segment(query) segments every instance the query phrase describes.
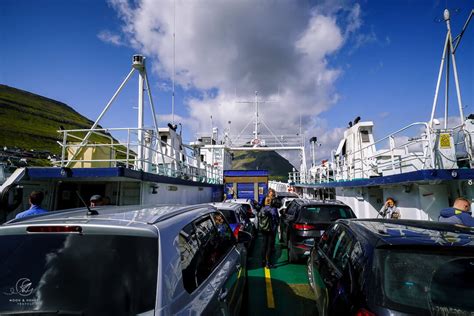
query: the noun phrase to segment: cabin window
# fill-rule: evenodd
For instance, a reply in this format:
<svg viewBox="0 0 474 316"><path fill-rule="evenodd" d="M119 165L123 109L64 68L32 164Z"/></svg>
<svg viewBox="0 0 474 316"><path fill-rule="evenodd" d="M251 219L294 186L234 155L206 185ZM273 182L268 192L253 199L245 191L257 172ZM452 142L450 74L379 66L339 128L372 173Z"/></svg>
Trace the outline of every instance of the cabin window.
<svg viewBox="0 0 474 316"><path fill-rule="evenodd" d="M370 142L369 133L367 130L362 130L360 131L361 135L361 138L363 143L365 143Z"/></svg>

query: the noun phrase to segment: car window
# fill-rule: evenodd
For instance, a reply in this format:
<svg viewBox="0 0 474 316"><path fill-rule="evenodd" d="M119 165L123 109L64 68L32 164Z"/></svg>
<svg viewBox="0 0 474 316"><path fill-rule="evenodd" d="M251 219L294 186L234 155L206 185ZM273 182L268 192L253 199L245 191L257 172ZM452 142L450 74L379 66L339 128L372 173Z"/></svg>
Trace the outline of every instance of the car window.
<svg viewBox="0 0 474 316"><path fill-rule="evenodd" d="M181 257L181 261L182 275L184 287L190 294L192 292L199 286L196 275L198 255L199 245L196 233L196 230L192 222L182 229L179 235L179 244Z"/></svg>
<svg viewBox="0 0 474 316"><path fill-rule="evenodd" d="M320 240L319 245L320 249L325 253L327 257L330 257L329 250L330 252L331 245L334 241L335 243L335 238L337 235L340 224L336 223L327 229Z"/></svg>
<svg viewBox="0 0 474 316"><path fill-rule="evenodd" d="M222 213L229 224L235 224L239 222L235 211L226 209L220 209L219 211Z"/></svg>
<svg viewBox="0 0 474 316"><path fill-rule="evenodd" d="M354 214L350 208L346 206L324 205L314 205L310 206L304 206L301 211L299 215L299 220L305 222L325 222L334 221L338 219L355 218Z"/></svg>
<svg viewBox="0 0 474 316"><path fill-rule="evenodd" d="M158 260L158 239L151 237L108 235L66 234L56 233L54 234L5 235L0 237L0 314L27 311L67 311L73 313L95 315L110 315L139 314L155 309Z"/></svg>
<svg viewBox="0 0 474 316"><path fill-rule="evenodd" d="M290 203L289 207L288 205L287 214L290 215L294 215L297 207L297 204L295 203Z"/></svg>
<svg viewBox="0 0 474 316"><path fill-rule="evenodd" d="M196 280L198 285L202 283L212 272L215 268L227 254L234 245L236 241L229 226L220 213L213 213L212 216L208 216L203 219L196 222L195 226L197 232L202 231L207 231L207 236L201 236L198 238L199 244L199 254L196 265Z"/></svg>
<svg viewBox="0 0 474 316"><path fill-rule="evenodd" d="M351 252L354 240L351 235L346 229L342 228L340 233L337 237L335 242L333 244L333 249L331 249L332 254L331 258L336 267L342 271L345 267L350 257Z"/></svg>
<svg viewBox="0 0 474 316"><path fill-rule="evenodd" d="M241 204L241 206L244 212L245 213L247 214L252 213L252 209L250 205L248 204Z"/></svg>

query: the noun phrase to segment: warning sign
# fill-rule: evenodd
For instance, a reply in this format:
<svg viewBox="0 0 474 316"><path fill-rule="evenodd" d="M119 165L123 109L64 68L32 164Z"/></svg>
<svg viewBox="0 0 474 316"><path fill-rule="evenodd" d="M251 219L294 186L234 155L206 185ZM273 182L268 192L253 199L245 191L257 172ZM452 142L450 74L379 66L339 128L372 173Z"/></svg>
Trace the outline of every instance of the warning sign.
<svg viewBox="0 0 474 316"><path fill-rule="evenodd" d="M442 150L443 149L451 148L450 134L440 134L440 142L439 146Z"/></svg>

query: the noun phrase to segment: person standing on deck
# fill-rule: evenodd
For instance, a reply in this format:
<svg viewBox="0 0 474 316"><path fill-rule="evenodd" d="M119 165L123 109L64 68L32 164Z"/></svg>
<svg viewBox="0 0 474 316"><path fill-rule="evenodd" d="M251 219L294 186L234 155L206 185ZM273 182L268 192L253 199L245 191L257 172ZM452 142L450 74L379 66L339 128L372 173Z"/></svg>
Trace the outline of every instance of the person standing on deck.
<svg viewBox="0 0 474 316"><path fill-rule="evenodd" d="M455 201L452 207L441 210L440 215L438 219L439 222L443 222L455 224L466 225L464 226L474 227L474 218L473 218L470 210L471 204L469 200L463 197L458 197Z"/></svg>
<svg viewBox="0 0 474 316"><path fill-rule="evenodd" d="M29 204L31 205L29 209L20 213L16 215L15 219L17 219L35 215L43 214L49 211L43 209L40 207L42 202L44 198L44 193L40 191L32 191L29 197Z"/></svg>
<svg viewBox="0 0 474 316"><path fill-rule="evenodd" d="M385 204L384 204L379 212L380 216L381 214L383 218L397 219L401 219L401 215L400 211L396 205L396 201L391 197L388 197L386 200Z"/></svg>
<svg viewBox="0 0 474 316"><path fill-rule="evenodd" d="M259 227L263 237L262 259L263 263L266 268L272 268L273 264L271 263L271 259L274 252L274 249L276 233L279 221L279 217L278 212L276 206L275 191L273 189L269 189L269 192L267 196L264 201L264 207L260 210L259 219Z"/></svg>

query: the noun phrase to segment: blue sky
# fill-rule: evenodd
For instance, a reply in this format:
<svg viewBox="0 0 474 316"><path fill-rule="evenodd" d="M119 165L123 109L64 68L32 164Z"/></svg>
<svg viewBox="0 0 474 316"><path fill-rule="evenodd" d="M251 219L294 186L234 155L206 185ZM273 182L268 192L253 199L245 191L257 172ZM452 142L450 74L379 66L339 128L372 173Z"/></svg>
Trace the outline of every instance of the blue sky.
<svg viewBox="0 0 474 316"><path fill-rule="evenodd" d="M262 98L277 99L277 103L262 106L262 116L276 134L297 134L300 115L307 137L316 136L323 142L321 158L335 147L348 122L357 116L375 122L376 135L381 136L416 121L429 121L446 29L445 22L437 23L434 19L441 17L447 1L343 1L247 1L198 1L176 0L176 116L185 127L185 139L192 140L195 132L210 131L210 114L221 132L231 119L234 134L252 119L253 107L249 105L235 105L236 100L253 99L254 91L259 90ZM131 68L131 55L141 53L147 56L148 71L156 107L163 126L168 122L171 109L170 77L172 73L173 2L144 0L136 2L87 0L75 1L45 0L41 1L1 0L0 7L0 83L42 95L65 103L94 121ZM456 54L465 114L474 113L474 25L470 25ZM132 80L102 122L102 126L131 127L136 125L136 102L137 80ZM447 7L461 9L451 20L454 36L459 33L473 6L471 1L450 0ZM450 116L457 116L457 104L452 97ZM438 109L443 107L441 94ZM443 117L439 109L436 117Z"/></svg>

